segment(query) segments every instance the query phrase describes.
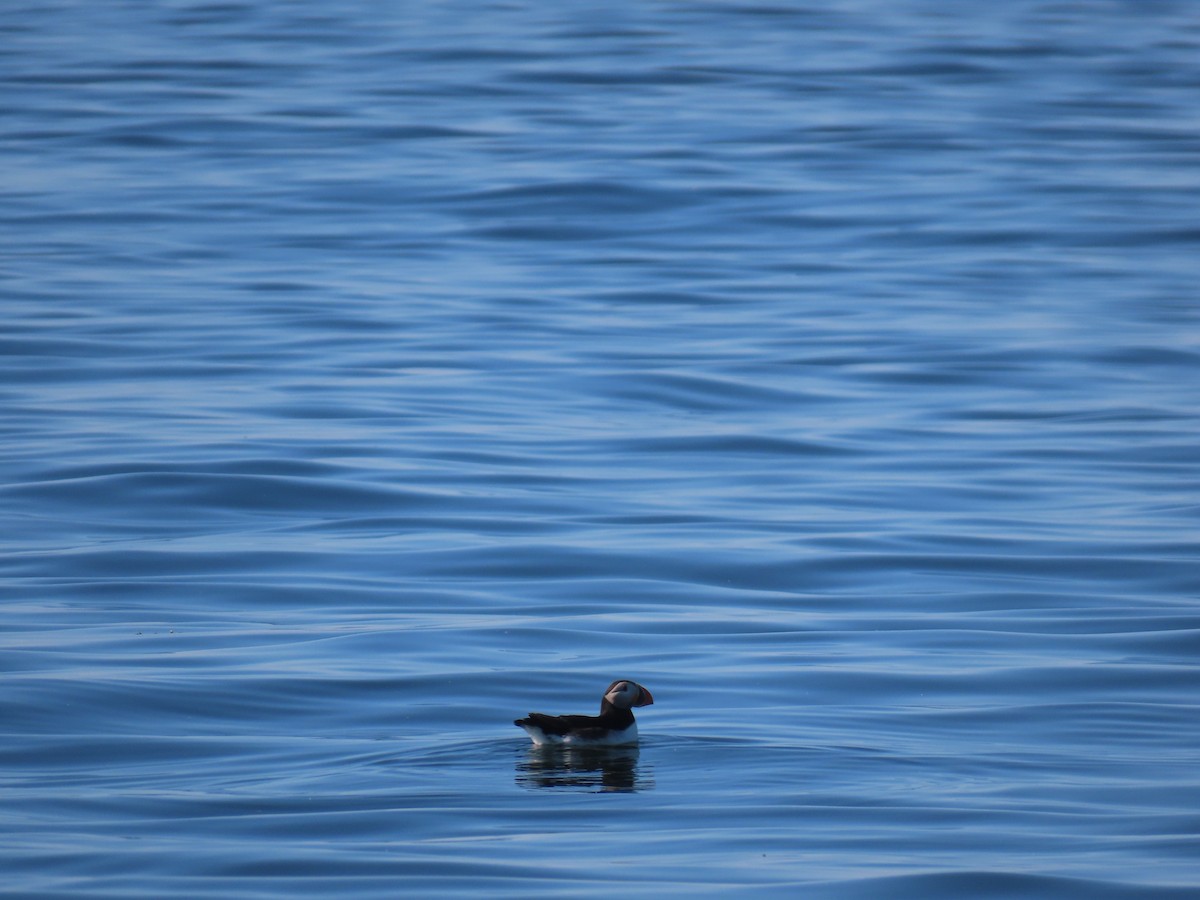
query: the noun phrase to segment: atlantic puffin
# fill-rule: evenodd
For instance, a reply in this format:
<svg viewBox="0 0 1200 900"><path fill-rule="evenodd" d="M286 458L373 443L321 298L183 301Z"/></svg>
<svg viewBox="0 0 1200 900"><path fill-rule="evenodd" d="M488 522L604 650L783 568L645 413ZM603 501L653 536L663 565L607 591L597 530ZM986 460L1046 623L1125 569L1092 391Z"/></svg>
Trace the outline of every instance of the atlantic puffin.
<svg viewBox="0 0 1200 900"><path fill-rule="evenodd" d="M631 708L652 705L654 701L650 691L631 680L619 679L609 685L602 698L599 716L575 715L555 716L531 712L526 718L514 720L514 724L526 730L535 745L626 745L636 743L638 738L637 727Z"/></svg>

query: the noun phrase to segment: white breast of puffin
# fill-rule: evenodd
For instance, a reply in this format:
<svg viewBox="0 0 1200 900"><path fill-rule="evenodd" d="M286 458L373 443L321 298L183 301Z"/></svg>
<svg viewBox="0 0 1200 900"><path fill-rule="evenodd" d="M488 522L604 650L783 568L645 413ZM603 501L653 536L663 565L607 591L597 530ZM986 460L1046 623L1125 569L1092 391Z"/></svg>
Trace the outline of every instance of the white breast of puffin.
<svg viewBox="0 0 1200 900"><path fill-rule="evenodd" d="M578 746L601 746L622 745L636 743L638 739L637 723L633 722L626 729L618 731L609 731L602 736L580 735L567 735L563 743Z"/></svg>
<svg viewBox="0 0 1200 900"><path fill-rule="evenodd" d="M635 721L626 729L619 731L609 731L602 735L598 736L593 733L585 734L569 734L564 736L544 733L541 729L534 726L521 726L529 735L536 745L604 746L621 745L636 743L638 739L637 725Z"/></svg>

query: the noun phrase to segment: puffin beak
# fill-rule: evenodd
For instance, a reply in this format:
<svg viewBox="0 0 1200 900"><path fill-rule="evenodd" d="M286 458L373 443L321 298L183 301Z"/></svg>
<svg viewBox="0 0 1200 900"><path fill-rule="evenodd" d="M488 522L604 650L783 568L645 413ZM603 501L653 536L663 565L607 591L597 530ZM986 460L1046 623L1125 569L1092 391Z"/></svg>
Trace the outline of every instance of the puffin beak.
<svg viewBox="0 0 1200 900"><path fill-rule="evenodd" d="M638 707L653 705L654 701L653 697L649 691L641 686L640 691L639 702L635 705Z"/></svg>

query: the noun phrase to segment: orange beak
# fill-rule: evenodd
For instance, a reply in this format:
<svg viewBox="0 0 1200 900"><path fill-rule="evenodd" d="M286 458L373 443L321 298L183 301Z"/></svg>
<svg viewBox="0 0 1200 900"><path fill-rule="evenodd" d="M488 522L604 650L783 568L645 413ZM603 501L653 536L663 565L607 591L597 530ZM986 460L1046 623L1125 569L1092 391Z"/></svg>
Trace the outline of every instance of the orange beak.
<svg viewBox="0 0 1200 900"><path fill-rule="evenodd" d="M654 701L653 697L647 689L639 686L641 691L638 702L634 706L641 707L651 705L653 705Z"/></svg>

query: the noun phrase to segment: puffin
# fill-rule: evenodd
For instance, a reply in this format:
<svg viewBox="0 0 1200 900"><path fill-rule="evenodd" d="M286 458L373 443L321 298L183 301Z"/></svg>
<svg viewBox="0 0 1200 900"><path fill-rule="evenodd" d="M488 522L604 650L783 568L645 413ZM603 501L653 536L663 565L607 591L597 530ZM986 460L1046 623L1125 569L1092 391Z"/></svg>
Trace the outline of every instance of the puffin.
<svg viewBox="0 0 1200 900"><path fill-rule="evenodd" d="M610 684L603 694L599 716L577 715L552 716L540 713L531 713L525 718L514 720L514 724L526 730L535 745L566 745L581 746L626 745L636 743L638 738L636 722L631 708L653 705L654 699L650 692L644 687L630 680L618 679Z"/></svg>

